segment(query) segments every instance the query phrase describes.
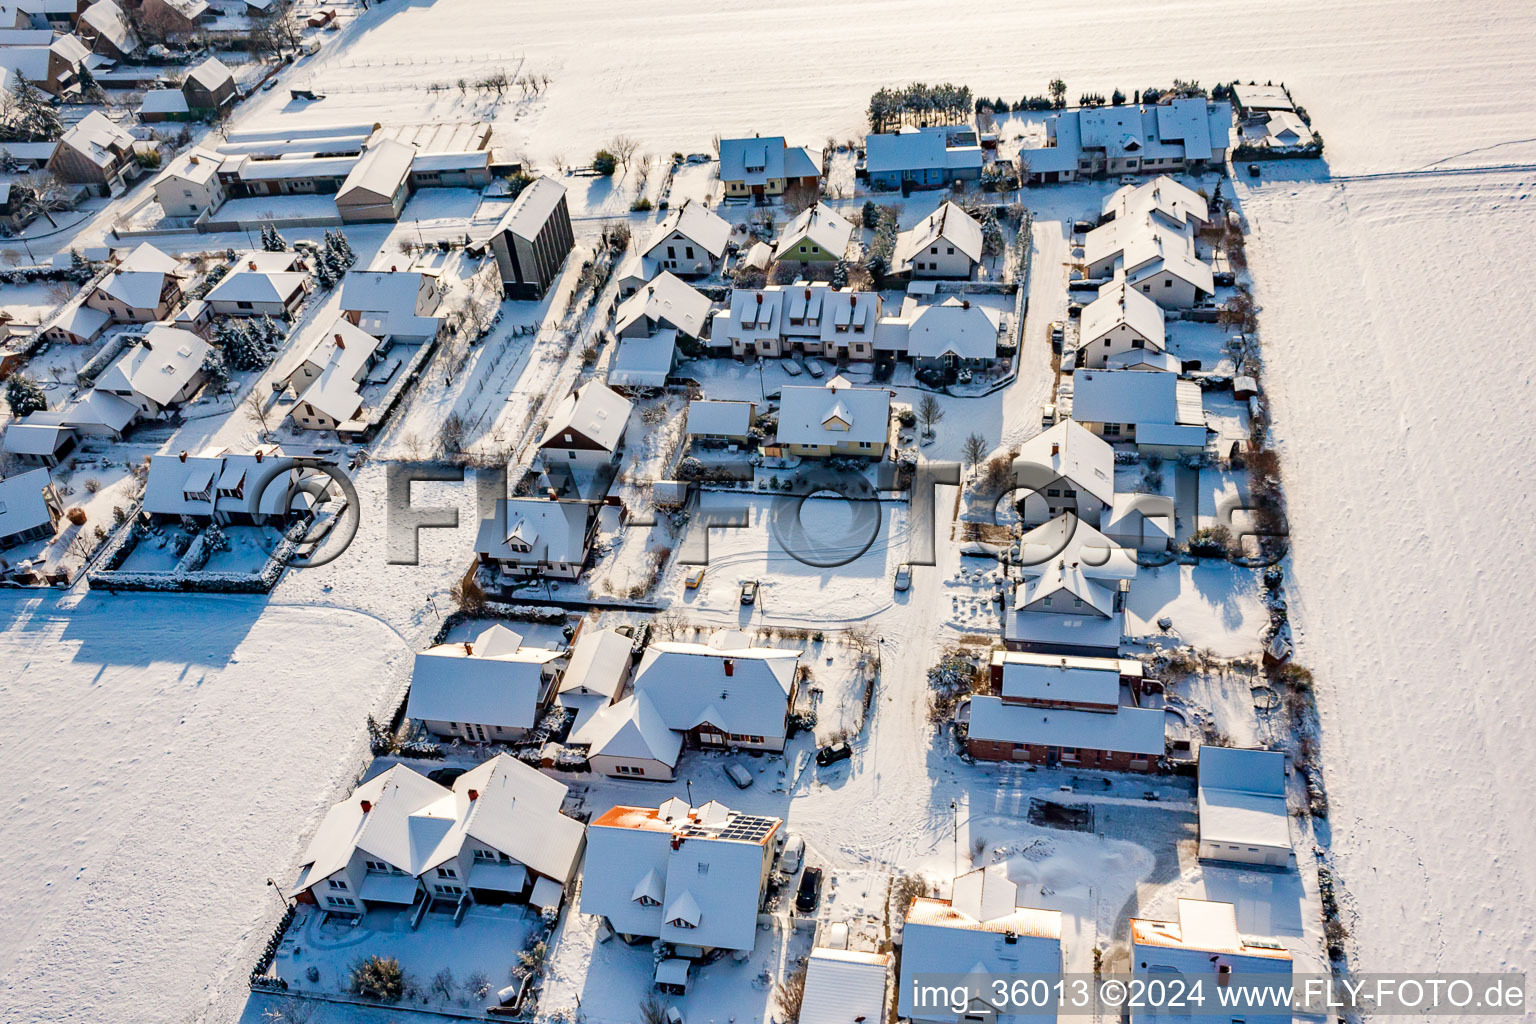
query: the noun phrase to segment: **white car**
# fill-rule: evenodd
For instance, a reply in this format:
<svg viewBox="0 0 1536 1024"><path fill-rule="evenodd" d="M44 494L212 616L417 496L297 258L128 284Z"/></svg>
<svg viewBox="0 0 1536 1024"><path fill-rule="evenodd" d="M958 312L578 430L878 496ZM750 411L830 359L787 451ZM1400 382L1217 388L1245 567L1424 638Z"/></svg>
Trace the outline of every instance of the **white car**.
<svg viewBox="0 0 1536 1024"><path fill-rule="evenodd" d="M802 368L794 359L784 359L782 363L784 371L791 376L798 377L802 372Z"/></svg>
<svg viewBox="0 0 1536 1024"><path fill-rule="evenodd" d="M780 857L780 868L787 876L793 876L799 869L803 859L805 848L804 840L797 835L789 835Z"/></svg>
<svg viewBox="0 0 1536 1024"><path fill-rule="evenodd" d="M821 378L825 373L825 368L823 364L814 358L806 360L805 368L810 375L814 378Z"/></svg>
<svg viewBox="0 0 1536 1024"><path fill-rule="evenodd" d="M912 574L910 564L906 563L900 563L896 570L894 586L897 591L905 591L910 587Z"/></svg>

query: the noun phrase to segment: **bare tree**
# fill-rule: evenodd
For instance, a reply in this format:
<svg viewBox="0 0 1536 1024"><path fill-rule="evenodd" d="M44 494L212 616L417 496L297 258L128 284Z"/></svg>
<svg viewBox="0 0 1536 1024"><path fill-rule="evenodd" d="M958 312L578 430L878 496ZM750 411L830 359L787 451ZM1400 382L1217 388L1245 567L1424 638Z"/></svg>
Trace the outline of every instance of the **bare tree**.
<svg viewBox="0 0 1536 1024"><path fill-rule="evenodd" d="M630 161L638 147L638 142L630 136L621 133L613 138L608 147L624 168L627 174Z"/></svg>
<svg viewBox="0 0 1536 1024"><path fill-rule="evenodd" d="M988 449L987 443L984 437L978 433L971 433L966 439L963 446L963 455L965 460L971 467L973 475L982 459L986 456Z"/></svg>
<svg viewBox="0 0 1536 1024"><path fill-rule="evenodd" d="M245 400L245 406L256 418L261 428L263 435L271 434L268 418L268 411L262 398L259 388L252 388Z"/></svg>
<svg viewBox="0 0 1536 1024"><path fill-rule="evenodd" d="M801 967L781 980L776 984L774 995L775 1002L783 1014L786 1024L797 1024L801 1010L805 988L806 968Z"/></svg>
<svg viewBox="0 0 1536 1024"><path fill-rule="evenodd" d="M942 405L934 395L930 393L924 395L919 404L918 414L923 423L927 435L932 436L934 426L944 418L945 412Z"/></svg>

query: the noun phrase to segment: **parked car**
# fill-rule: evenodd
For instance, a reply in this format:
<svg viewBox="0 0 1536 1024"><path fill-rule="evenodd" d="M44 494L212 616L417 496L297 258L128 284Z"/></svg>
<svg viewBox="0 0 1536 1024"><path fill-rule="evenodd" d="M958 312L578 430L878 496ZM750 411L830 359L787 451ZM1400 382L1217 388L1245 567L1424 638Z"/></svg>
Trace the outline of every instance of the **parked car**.
<svg viewBox="0 0 1536 1024"><path fill-rule="evenodd" d="M841 740L823 747L816 753L816 763L821 766L827 766L837 762L851 758L851 749L846 741Z"/></svg>
<svg viewBox="0 0 1536 1024"><path fill-rule="evenodd" d="M1053 404L1044 404L1042 407L1042 428L1048 428L1055 425L1057 421L1057 407Z"/></svg>
<svg viewBox="0 0 1536 1024"><path fill-rule="evenodd" d="M1136 185L1139 179L1134 175L1127 174L1121 176L1118 183L1123 186L1128 185Z"/></svg>
<svg viewBox="0 0 1536 1024"><path fill-rule="evenodd" d="M911 581L911 566L907 563L900 563L896 570L894 586L897 591L905 591L910 587Z"/></svg>
<svg viewBox="0 0 1536 1024"><path fill-rule="evenodd" d="M1250 177L1257 178L1261 176L1261 170L1259 164L1255 163L1250 163L1247 167L1247 172Z"/></svg>
<svg viewBox="0 0 1536 1024"><path fill-rule="evenodd" d="M755 604L759 586L757 581L744 581L741 588L740 597L740 603L743 605L751 605Z"/></svg>
<svg viewBox="0 0 1536 1024"><path fill-rule="evenodd" d="M788 875L792 876L798 871L802 863L805 849L805 844L803 839L797 835L790 835L780 856L780 867Z"/></svg>
<svg viewBox="0 0 1536 1024"><path fill-rule="evenodd" d="M784 371L791 376L799 376L802 372L802 367L793 359L784 359L782 363Z"/></svg>
<svg viewBox="0 0 1536 1024"><path fill-rule="evenodd" d="M466 773L468 769L460 767L443 767L428 773L428 780L449 788L461 776Z"/></svg>
<svg viewBox="0 0 1536 1024"><path fill-rule="evenodd" d="M738 788L743 789L749 788L753 783L752 777L746 768L736 762L729 762L724 766L724 771L727 776Z"/></svg>
<svg viewBox="0 0 1536 1024"><path fill-rule="evenodd" d="M705 567L698 567L691 570L685 578L685 585L687 589L697 589L700 585L705 574Z"/></svg>
<svg viewBox="0 0 1536 1024"><path fill-rule="evenodd" d="M795 907L802 912L813 912L818 904L822 878L822 873L820 869L813 867L808 867L804 870L795 898Z"/></svg>
<svg viewBox="0 0 1536 1024"><path fill-rule="evenodd" d="M812 358L806 360L805 367L808 373L814 378L820 378L824 376L825 372L825 366L818 360Z"/></svg>

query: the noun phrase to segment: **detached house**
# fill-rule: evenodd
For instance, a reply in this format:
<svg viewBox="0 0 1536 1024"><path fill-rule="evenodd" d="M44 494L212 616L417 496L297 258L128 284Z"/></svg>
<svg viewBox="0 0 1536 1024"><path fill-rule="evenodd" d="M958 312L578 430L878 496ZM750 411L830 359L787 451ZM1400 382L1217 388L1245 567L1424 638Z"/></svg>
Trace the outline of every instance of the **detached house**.
<svg viewBox="0 0 1536 1024"><path fill-rule="evenodd" d="M119 60L132 56L141 45L122 8L111 0L97 0L81 13L77 27L77 33L90 48L92 53Z"/></svg>
<svg viewBox="0 0 1536 1024"><path fill-rule="evenodd" d="M400 764L365 782L328 811L306 851L298 878L291 888L299 902L314 904L329 913L359 916L370 910L408 908L423 900L450 910L463 903L526 903L543 910L559 907L586 844L583 824L560 813L569 788L503 753L460 776L450 790Z"/></svg>
<svg viewBox="0 0 1536 1024"><path fill-rule="evenodd" d="M436 272L422 270L398 271L392 267L389 271L348 271L342 281L340 307L343 316L354 325L377 338L389 336L398 342L433 342L439 335L445 321L437 315L445 291Z"/></svg>
<svg viewBox="0 0 1536 1024"><path fill-rule="evenodd" d="M1013 463L1013 478L1020 489L1014 497L1022 502L1021 517L1025 525L1033 526L1045 523L1066 512L1074 513L1082 520L1096 523L1115 500L1113 447L1074 420L1064 420L1024 443Z"/></svg>
<svg viewBox="0 0 1536 1024"><path fill-rule="evenodd" d="M128 181L138 177L140 169L134 158L135 141L132 135L98 111L93 111L64 133L48 163L48 168L63 182L92 185L99 194L125 187Z"/></svg>
<svg viewBox="0 0 1536 1024"><path fill-rule="evenodd" d="M209 344L192 332L156 324L146 335L130 346L95 380L95 391L115 396L133 404L142 417L153 417L190 399L203 383L203 362L210 349Z"/></svg>
<svg viewBox="0 0 1536 1024"><path fill-rule="evenodd" d="M958 280L971 280L983 257L982 225L953 202L945 202L935 211L912 228L899 235L895 246L891 269L894 274L909 274L915 278L936 278Z"/></svg>
<svg viewBox="0 0 1536 1024"><path fill-rule="evenodd" d="M819 190L820 164L806 148L787 146L783 137L755 137L721 140L719 148L719 176L724 188L726 200L765 202L789 189Z"/></svg>
<svg viewBox="0 0 1536 1024"><path fill-rule="evenodd" d="M1220 1020L1250 1024L1291 1024L1293 1018L1289 1007L1276 1011L1271 1000L1275 988L1289 988L1292 980L1292 956L1282 945L1271 940L1244 937L1238 932L1236 907L1232 904L1193 899L1178 899L1178 921L1162 921L1134 918L1130 920L1132 973L1139 979L1181 978L1191 986L1198 983L1208 992L1231 987L1237 990L1222 993ZM1147 1024L1168 1017L1139 1011L1130 1013L1131 1024Z"/></svg>
<svg viewBox="0 0 1536 1024"><path fill-rule="evenodd" d="M906 327L905 353L918 369L940 369L952 367L984 367L996 360L1002 313L997 308L975 304L964 298L952 296L942 302L917 308Z"/></svg>
<svg viewBox="0 0 1536 1024"><path fill-rule="evenodd" d="M500 585L507 587L538 577L574 580L578 578L585 564L597 526L595 508L590 502L557 500L548 498L511 498L498 500L493 514L481 521L476 541L476 552L482 564L496 566L501 576Z"/></svg>
<svg viewBox="0 0 1536 1024"><path fill-rule="evenodd" d="M62 509L48 470L44 468L35 468L0 479L0 549L30 541L43 540L53 536Z"/></svg>
<svg viewBox="0 0 1536 1024"><path fill-rule="evenodd" d="M419 720L433 736L477 742L514 742L526 739L550 704L558 674L556 663L565 657L565 651L522 646L523 636L500 624L485 629L471 641L440 644L416 655L406 713L408 719Z"/></svg>
<svg viewBox="0 0 1536 1024"><path fill-rule="evenodd" d="M310 291L309 275L301 269L277 269L274 264L288 268L300 265L288 254L268 254L252 253L244 259L203 297L215 314L229 316L267 316L286 319L292 318ZM260 259L264 254L281 257L276 261Z"/></svg>
<svg viewBox="0 0 1536 1024"><path fill-rule="evenodd" d="M490 241L490 248L496 259L506 297L512 299L535 300L542 298L557 277L575 242L564 187L554 179L543 176L526 186L498 225Z"/></svg>
<svg viewBox="0 0 1536 1024"><path fill-rule="evenodd" d="M901 934L901 978L898 987L897 1017L922 1024L960 1024L981 1019L1006 1024L1017 1021L1054 1019L1054 1014L1025 1016L1004 1012L1008 1007L988 982L988 977L1013 976L1056 978L1063 972L1061 912L1018 906L1018 886L1009 880L1002 864L965 873L954 881L950 900L920 896L909 907ZM965 980L967 1000L963 1006L948 1005L942 1008L917 1004L915 979L920 976L960 978L973 975Z"/></svg>
<svg viewBox="0 0 1536 1024"><path fill-rule="evenodd" d="M1125 631L1125 596L1139 566L1130 551L1069 512L1023 534L1017 558L1024 579L1014 589L1012 609L1005 615L1004 642L1009 650L1076 656L1116 657Z"/></svg>
<svg viewBox="0 0 1536 1024"><path fill-rule="evenodd" d="M681 799L671 799L657 809L617 805L590 823L586 867L580 899L580 912L602 917L616 935L631 943L660 939L673 945L678 957L702 958L713 950L750 951L754 946L759 912L771 867L775 836L782 826L782 819L742 814L715 802L694 809Z"/></svg>
<svg viewBox="0 0 1536 1024"><path fill-rule="evenodd" d="M197 116L208 116L216 114L234 105L238 98L238 90L232 71L215 57L209 57L191 69L182 85L182 91L190 111Z"/></svg>
<svg viewBox="0 0 1536 1024"><path fill-rule="evenodd" d="M1195 249L1193 219L1179 226L1151 210L1137 216L1118 217L1093 229L1085 236L1084 255L1090 278L1113 278L1143 293L1165 309L1187 308L1214 294L1214 276L1210 265L1198 258Z"/></svg>
<svg viewBox="0 0 1536 1024"><path fill-rule="evenodd" d="M573 469L592 470L603 468L617 461L623 446L624 433L633 403L599 382L589 381L579 387L559 403L551 414L539 444L540 455L548 466L563 465Z"/></svg>
<svg viewBox="0 0 1536 1024"><path fill-rule="evenodd" d="M1108 442L1134 442L1140 451L1174 456L1204 451L1208 434L1199 384L1194 381L1182 381L1176 373L1123 370L1091 370L1073 374L1072 417Z"/></svg>
<svg viewBox="0 0 1536 1024"><path fill-rule="evenodd" d="M335 430L361 416L363 405L363 388L371 370L378 362L385 343L345 320L338 318L329 330L315 338L306 354L284 380L297 399L286 417L291 426L308 430Z"/></svg>
<svg viewBox="0 0 1536 1024"><path fill-rule="evenodd" d="M653 643L645 651L633 680L634 693L651 703L670 730L682 734L690 745L782 751L786 739L789 710L794 704L798 681L799 650L753 647L745 634L731 629L718 632L705 644L672 642Z"/></svg>
<svg viewBox="0 0 1536 1024"><path fill-rule="evenodd" d="M894 133L869 135L865 141L865 167L871 187L889 190L942 188L958 181L975 181L980 179L984 158L974 130L968 126L933 126L922 128L907 126Z"/></svg>
<svg viewBox="0 0 1536 1024"><path fill-rule="evenodd" d="M87 307L106 313L117 323L148 323L168 319L182 298L182 273L179 269L179 262L148 243L142 243L119 261L116 267L94 286L84 302Z"/></svg>
<svg viewBox="0 0 1536 1024"><path fill-rule="evenodd" d="M1198 770L1199 858L1253 865L1288 867L1291 857L1290 822L1285 793L1285 755L1279 751L1220 747L1207 744L1200 748Z"/></svg>
<svg viewBox="0 0 1536 1024"><path fill-rule="evenodd" d="M583 629L578 635L570 654L569 662L560 679L557 698L562 706L576 713L571 732L576 733L597 712L615 702L626 687L631 676L633 663L631 638L612 629Z"/></svg>
<svg viewBox="0 0 1536 1024"><path fill-rule="evenodd" d="M853 232L853 224L827 204L818 202L800 213L785 226L775 245L773 260L803 263L835 262L843 258Z"/></svg>
<svg viewBox="0 0 1536 1024"><path fill-rule="evenodd" d="M155 196L167 217L197 218L205 212L217 210L227 198L218 176L221 157L207 150L193 149L174 158L153 184Z"/></svg>
<svg viewBox="0 0 1536 1024"><path fill-rule="evenodd" d="M150 457L142 508L156 522L175 522L184 517L222 524L284 524L290 515L322 497L307 489L290 489L297 481L295 462L277 447L265 446L246 451L213 449L197 455L159 454Z"/></svg>
<svg viewBox="0 0 1536 1024"><path fill-rule="evenodd" d="M1161 353L1167 350L1163 309L1144 293L1122 282L1100 288L1097 299L1083 308L1080 323L1080 340L1076 366L1102 370L1112 359L1138 352Z"/></svg>
<svg viewBox="0 0 1536 1024"><path fill-rule="evenodd" d="M711 305L709 298L669 271L663 271L617 307L614 332L618 338L644 338L664 329L671 329L684 338L701 339L706 335Z"/></svg>
<svg viewBox="0 0 1536 1024"><path fill-rule="evenodd" d="M652 232L641 250L641 258L652 261L658 267L681 276L703 276L715 272L723 258L732 229L730 223L700 205L685 201L682 205L672 210Z"/></svg>
<svg viewBox="0 0 1536 1024"><path fill-rule="evenodd" d="M782 389L776 445L796 455L816 457L860 455L876 459L882 458L889 438L891 393L885 388L855 388L839 374L823 386L789 386Z"/></svg>

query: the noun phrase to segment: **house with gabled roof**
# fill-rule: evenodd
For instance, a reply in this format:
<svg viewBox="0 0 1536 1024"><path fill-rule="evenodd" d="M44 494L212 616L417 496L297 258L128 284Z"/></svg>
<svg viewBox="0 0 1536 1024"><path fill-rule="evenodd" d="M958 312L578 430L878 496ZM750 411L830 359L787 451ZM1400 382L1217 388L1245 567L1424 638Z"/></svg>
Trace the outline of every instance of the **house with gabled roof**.
<svg viewBox="0 0 1536 1024"><path fill-rule="evenodd" d="M1021 518L1029 526L1044 523L1065 512L1072 512L1090 522L1098 522L1104 510L1112 504L1115 495L1114 476L1114 451L1112 446L1080 424L1067 418L1021 444L1013 465L1013 475L1019 489L1014 501L1022 501Z"/></svg>
<svg viewBox="0 0 1536 1024"><path fill-rule="evenodd" d="M217 210L227 198L218 174L221 157L210 151L195 148L174 157L152 184L156 198L167 217L195 218L208 211Z"/></svg>
<svg viewBox="0 0 1536 1024"><path fill-rule="evenodd" d="M343 318L338 318L328 330L316 336L305 354L283 380L296 399L286 418L293 427L310 430L335 430L360 416L363 405L363 388L372 368L378 364L385 341L362 330Z"/></svg>
<svg viewBox="0 0 1536 1024"><path fill-rule="evenodd" d="M420 270L400 271L393 267L388 270L349 270L342 280L340 306L344 318L375 337L391 336L395 341L430 341L438 337L446 320L438 314L445 290L436 271Z"/></svg>
<svg viewBox="0 0 1536 1024"><path fill-rule="evenodd" d="M1167 349L1163 309L1144 293L1121 281L1101 288L1096 299L1083 308L1080 321L1079 344L1076 366L1101 369L1113 358L1137 351L1163 352Z"/></svg>
<svg viewBox="0 0 1536 1024"><path fill-rule="evenodd" d="M1016 544L1020 552L1015 560L1023 577L1014 590L1014 606L1021 612L1095 616L1108 619L1123 611L1122 584L1136 577L1138 565L1131 550L1124 548L1072 513L1063 513L1045 524L1026 531Z"/></svg>
<svg viewBox="0 0 1536 1024"><path fill-rule="evenodd" d="M788 713L795 703L800 650L752 646L746 634L733 630L721 630L703 644L666 641L648 646L633 679L634 692L647 698L670 730L681 734L690 746L739 748L782 751L787 734Z"/></svg>
<svg viewBox="0 0 1536 1024"><path fill-rule="evenodd" d="M1272 939L1246 937L1239 932L1236 906L1229 903L1183 898L1177 901L1177 921L1131 918L1130 929L1132 973L1139 979L1178 977L1191 986L1200 985L1205 992L1223 989L1221 1006L1224 1018L1252 1024L1290 1024L1294 1019L1289 1005L1275 1011L1272 995L1276 989L1290 989L1294 958L1284 946ZM1136 1010L1130 1014L1130 1024L1146 1024L1168 1018Z"/></svg>
<svg viewBox="0 0 1536 1024"><path fill-rule="evenodd" d="M836 375L823 386L790 386L783 388L775 445L795 455L814 457L843 456L862 456L878 459L883 457L890 433L891 393L885 388L855 388L842 375Z"/></svg>
<svg viewBox="0 0 1536 1024"><path fill-rule="evenodd" d="M407 718L421 721L428 732L443 738L496 743L516 742L525 739L537 725L550 704L566 651L523 645L522 635L498 623L480 632L473 640L438 644L416 655L406 711Z"/></svg>
<svg viewBox="0 0 1536 1024"><path fill-rule="evenodd" d="M0 548L52 537L61 513L61 505L48 470L44 468L33 468L0 479Z"/></svg>
<svg viewBox="0 0 1536 1024"><path fill-rule="evenodd" d="M616 805L589 824L587 857L580 902L581 913L603 917L612 931L630 944L660 939L673 945L677 956L700 959L716 950L750 951L755 944L759 911L770 874L776 835L784 823L778 818L742 814L715 801L696 808L676 797L657 808Z"/></svg>
<svg viewBox="0 0 1536 1024"><path fill-rule="evenodd" d="M238 88L231 69L215 57L211 56L190 69L182 85L182 91L191 112L198 115L205 116L225 110L238 100Z"/></svg>
<svg viewBox="0 0 1536 1024"><path fill-rule="evenodd" d="M1167 223L1181 228L1190 223L1198 230L1210 221L1209 205L1203 195L1165 174L1161 174L1148 181L1120 187L1104 199L1101 205L1101 223L1116 219L1132 219L1152 215Z"/></svg>
<svg viewBox="0 0 1536 1024"><path fill-rule="evenodd" d="M804 210L786 224L775 243L774 260L779 262L812 263L836 262L844 257L853 232L853 224L833 207L818 201Z"/></svg>
<svg viewBox="0 0 1536 1024"><path fill-rule="evenodd" d="M659 268L681 276L703 276L712 273L719 267L732 231L732 225L700 204L687 201L672 209L652 231L638 252L643 258L654 261Z"/></svg>
<svg viewBox="0 0 1536 1024"><path fill-rule="evenodd" d="M901 934L901 972L896 1012L898 1017L922 1024L957 1024L978 1019L1004 1021L1016 1019L999 999L989 980L1000 976L1060 977L1063 967L1061 912L1018 905L1018 886L1008 878L1003 864L971 871L954 880L950 899L920 896L908 908ZM943 1007L918 1004L914 978L940 976L967 987L964 1005L957 999Z"/></svg>
<svg viewBox="0 0 1536 1024"><path fill-rule="evenodd" d="M151 455L142 503L143 512L158 522L176 522L184 517L223 524L284 524L291 514L313 506L316 495L306 490L289 489L299 481L295 461L279 447L267 445L244 450L214 448L192 456L185 452Z"/></svg>
<svg viewBox="0 0 1536 1024"><path fill-rule="evenodd" d="M1198 453L1205 449L1209 433L1204 416L1202 395L1198 382L1181 380L1177 373L1123 370L1085 370L1073 374L1072 418L1109 442L1132 442L1143 452L1167 455Z"/></svg>
<svg viewBox="0 0 1536 1024"><path fill-rule="evenodd" d="M886 1020L887 995L894 958L892 953L821 947L812 948L807 960L804 987L797 1024L855 1024L859 1022L878 1022Z"/></svg>
<svg viewBox="0 0 1536 1024"><path fill-rule="evenodd" d="M669 271L662 271L652 280L639 288L637 292L619 304L615 316L614 334L620 338L646 337L669 327L685 338L700 339L707 335L711 303L708 297Z"/></svg>
<svg viewBox="0 0 1536 1024"><path fill-rule="evenodd" d="M391 138L382 138L371 143L343 181L335 196L336 208L343 222L393 222L398 220L411 190L410 174L416 151L412 146Z"/></svg>
<svg viewBox="0 0 1536 1024"><path fill-rule="evenodd" d="M572 580L578 578L585 565L597 527L595 505L585 501L571 501L548 498L498 498L494 512L481 521L476 541L476 552L481 563L496 567L507 585L526 581L530 576Z"/></svg>
<svg viewBox="0 0 1536 1024"><path fill-rule="evenodd" d="M623 446L624 434L633 403L602 383L595 381L588 381L566 396L552 411L539 443L540 454L547 465L589 470L603 468L617 461Z"/></svg>
<svg viewBox="0 0 1536 1024"><path fill-rule="evenodd" d="M253 255L243 259L203 297L215 314L227 316L263 316L292 318L310 291L309 275L305 271L267 269Z"/></svg>
<svg viewBox="0 0 1536 1024"><path fill-rule="evenodd" d="M1001 311L994 307L982 305L960 296L951 296L943 301L918 307L911 312L906 334L905 353L919 369L943 369L953 367L984 367L996 359L1001 326ZM905 310L902 319L907 319L908 314Z"/></svg>
<svg viewBox="0 0 1536 1024"><path fill-rule="evenodd" d="M569 740L571 746L586 747L588 763L592 770L614 778L654 781L672 781L683 744L683 734L670 728L652 700L643 694L633 693L620 700L600 708L584 720L573 726Z"/></svg>
<svg viewBox="0 0 1536 1024"><path fill-rule="evenodd" d="M424 901L451 905L525 903L540 909L558 908L586 847L583 824L561 813L569 787L502 753L461 775L449 789L400 764L362 783L327 812L303 856L298 877L290 888L299 902L313 904L330 913L357 917L370 910L403 909Z"/></svg>
<svg viewBox="0 0 1536 1024"><path fill-rule="evenodd" d="M510 299L533 300L542 298L557 277L575 242L564 187L554 178L542 177L525 186L499 223L490 240L490 248L497 261L505 296Z"/></svg>
<svg viewBox="0 0 1536 1024"><path fill-rule="evenodd" d="M658 274L661 268L657 260L631 252L622 259L614 270L613 279L617 286L619 299L626 299L635 294Z"/></svg>
<svg viewBox="0 0 1536 1024"><path fill-rule="evenodd" d="M971 280L983 257L983 236L981 224L953 202L946 202L916 225L898 236L894 251L891 268L892 274L909 274L915 278L937 278L957 280Z"/></svg>
<svg viewBox="0 0 1536 1024"><path fill-rule="evenodd" d="M91 289L83 302L87 307L107 313L115 323L148 323L168 319L183 297L182 287L184 276L178 260L145 241L120 259L115 267Z"/></svg>
<svg viewBox="0 0 1536 1024"><path fill-rule="evenodd" d="M1197 804L1199 816L1199 858L1204 859L1283 868L1289 866L1292 853L1289 816L1285 788L1285 753L1263 749L1229 748L1205 744L1199 750Z"/></svg>
<svg viewBox="0 0 1536 1024"><path fill-rule="evenodd" d="M686 429L688 436L706 442L745 444L751 440L751 430L756 420L756 406L753 402L695 399L688 403Z"/></svg>
<svg viewBox="0 0 1536 1024"><path fill-rule="evenodd" d="M93 185L100 195L114 188L121 188L141 173L134 156L135 141L132 135L98 110L93 110L64 133L48 162L48 168L64 182ZM111 6L110 0L100 0L97 6L104 4Z"/></svg>
<svg viewBox="0 0 1536 1024"><path fill-rule="evenodd" d="M1194 219L1180 226L1150 211L1137 216L1118 217L1093 229L1084 238L1084 256L1090 278L1113 278L1143 293L1165 309L1187 308L1214 294L1214 275L1211 266L1196 255L1194 237Z"/></svg>
<svg viewBox="0 0 1536 1024"><path fill-rule="evenodd" d="M560 704L575 714L571 732L576 733L596 713L617 701L628 684L633 668L633 642L630 636L610 629L584 629L579 632L570 653L569 661L560 678L557 695Z"/></svg>
<svg viewBox="0 0 1536 1024"><path fill-rule="evenodd" d="M111 0L96 0L80 15L77 30L83 41L91 47L92 52L118 61L131 56L139 49L141 44L122 8Z"/></svg>
<svg viewBox="0 0 1536 1024"><path fill-rule="evenodd" d="M754 137L750 138L722 139L719 145L719 177L724 189L724 198L728 201L752 201L763 203L783 194L788 190L804 190L814 194L819 188L821 172L819 161L804 147L788 147L783 137Z"/></svg>
<svg viewBox="0 0 1536 1024"><path fill-rule="evenodd" d="M96 378L94 390L131 402L143 417L153 417L190 399L203 384L203 362L210 348L208 343L190 331L156 324L142 337L130 345Z"/></svg>

